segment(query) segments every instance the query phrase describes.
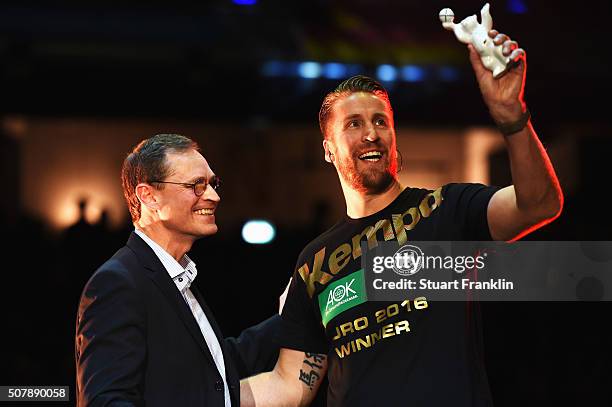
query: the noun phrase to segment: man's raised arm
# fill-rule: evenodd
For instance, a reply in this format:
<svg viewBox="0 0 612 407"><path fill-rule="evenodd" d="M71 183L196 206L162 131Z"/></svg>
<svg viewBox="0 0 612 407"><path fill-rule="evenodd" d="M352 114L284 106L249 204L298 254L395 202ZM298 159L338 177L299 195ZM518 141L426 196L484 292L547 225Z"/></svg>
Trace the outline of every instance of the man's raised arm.
<svg viewBox="0 0 612 407"><path fill-rule="evenodd" d="M563 194L552 164L545 150L531 124L523 98L526 73L526 59L524 50L520 49L515 41L511 41L507 35L491 30L488 35L494 39L494 45L502 45L504 55L509 56L516 65L504 75L496 79L490 71L486 69L473 46L469 45L470 60L484 100L493 119L504 134L509 155L513 184L496 192L491 199L488 208L487 215L491 236L496 240L516 240L557 218L561 212L563 204Z"/></svg>

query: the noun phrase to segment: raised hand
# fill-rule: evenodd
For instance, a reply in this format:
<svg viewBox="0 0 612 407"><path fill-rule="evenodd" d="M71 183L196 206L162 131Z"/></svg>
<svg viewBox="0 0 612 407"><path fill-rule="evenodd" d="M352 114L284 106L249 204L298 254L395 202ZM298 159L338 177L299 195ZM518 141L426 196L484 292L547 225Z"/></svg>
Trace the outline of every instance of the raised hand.
<svg viewBox="0 0 612 407"><path fill-rule="evenodd" d="M500 33L495 30L491 30L487 33L495 45L502 45L502 54L510 58L510 62L507 70L501 77L494 78L493 73L484 66L479 54L472 45L468 44L470 61L474 70L481 93L493 119L498 123L506 123L518 120L526 107L523 99L526 74L526 52L519 47L517 42L510 39L508 35Z"/></svg>

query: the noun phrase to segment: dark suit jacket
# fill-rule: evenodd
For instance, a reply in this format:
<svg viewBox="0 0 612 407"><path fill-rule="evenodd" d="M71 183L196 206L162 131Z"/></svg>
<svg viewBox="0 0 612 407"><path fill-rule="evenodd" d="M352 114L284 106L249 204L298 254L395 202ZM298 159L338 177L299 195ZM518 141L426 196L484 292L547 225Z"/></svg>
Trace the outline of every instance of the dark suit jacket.
<svg viewBox="0 0 612 407"><path fill-rule="evenodd" d="M159 406L224 406L223 382L198 325L191 311L166 270L153 251L138 235L132 233L126 245L96 271L84 288L78 311L76 332L77 402L79 406L130 406L134 405ZM257 326L245 331L238 339L224 339L213 316L196 287L192 285L191 290L199 302L221 344L224 356L226 374L232 405L239 406L239 377L272 368L278 354L278 348L272 340L280 326L280 318L274 317Z"/></svg>

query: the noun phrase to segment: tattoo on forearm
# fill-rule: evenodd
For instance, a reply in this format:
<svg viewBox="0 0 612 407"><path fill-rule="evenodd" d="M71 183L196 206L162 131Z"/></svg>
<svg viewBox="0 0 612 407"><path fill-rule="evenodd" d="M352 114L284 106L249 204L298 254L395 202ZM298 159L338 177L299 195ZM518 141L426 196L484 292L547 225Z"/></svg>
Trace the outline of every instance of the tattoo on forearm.
<svg viewBox="0 0 612 407"><path fill-rule="evenodd" d="M322 373L323 365L326 359L325 355L313 353L305 353L305 358L303 361L303 369L300 369L299 380L303 382L312 390L315 385L320 378Z"/></svg>

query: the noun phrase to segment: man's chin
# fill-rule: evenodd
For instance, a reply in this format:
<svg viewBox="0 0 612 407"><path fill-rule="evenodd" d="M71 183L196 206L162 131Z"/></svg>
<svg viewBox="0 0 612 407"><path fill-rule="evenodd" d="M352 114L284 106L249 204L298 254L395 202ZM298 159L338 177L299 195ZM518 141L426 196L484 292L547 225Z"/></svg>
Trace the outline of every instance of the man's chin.
<svg viewBox="0 0 612 407"><path fill-rule="evenodd" d="M361 189L365 192L372 194L381 193L388 189L394 180L393 176L390 173L385 171L384 173L372 174L366 174L361 180Z"/></svg>
<svg viewBox="0 0 612 407"><path fill-rule="evenodd" d="M391 172L388 162L364 163L357 161L357 163L340 167L340 176L354 189L361 192L369 194L374 194L384 192L393 182L395 178Z"/></svg>
<svg viewBox="0 0 612 407"><path fill-rule="evenodd" d="M218 227L215 223L211 223L211 224L204 225L198 228L198 233L199 237L211 236L212 235L216 234L218 231Z"/></svg>

